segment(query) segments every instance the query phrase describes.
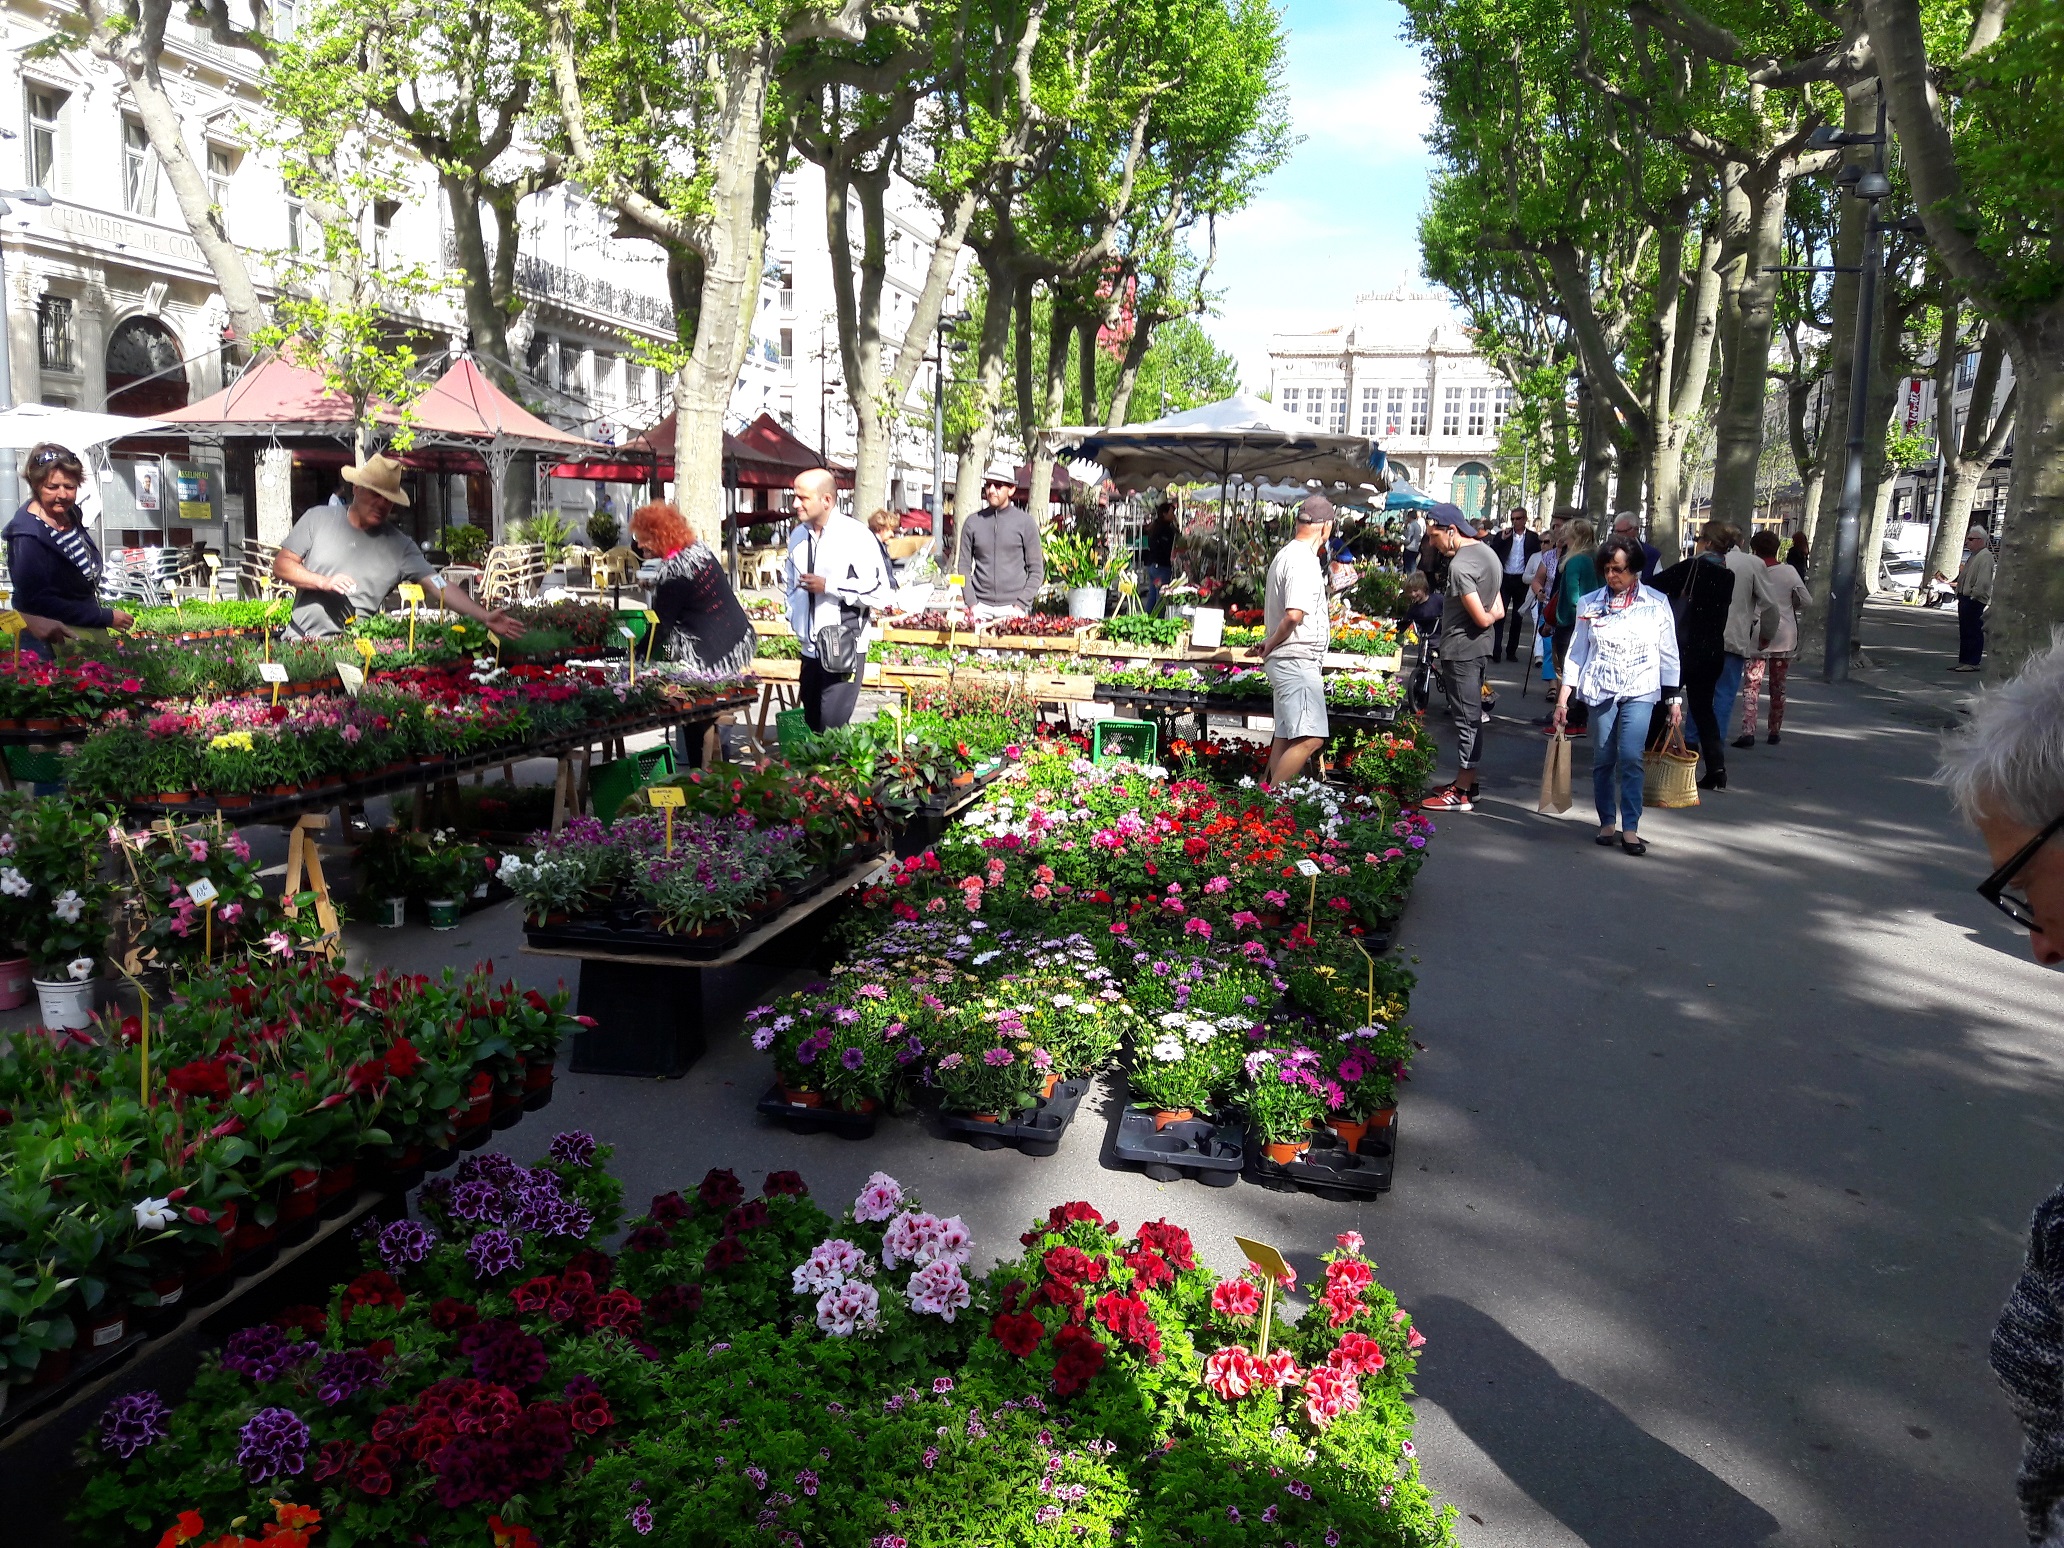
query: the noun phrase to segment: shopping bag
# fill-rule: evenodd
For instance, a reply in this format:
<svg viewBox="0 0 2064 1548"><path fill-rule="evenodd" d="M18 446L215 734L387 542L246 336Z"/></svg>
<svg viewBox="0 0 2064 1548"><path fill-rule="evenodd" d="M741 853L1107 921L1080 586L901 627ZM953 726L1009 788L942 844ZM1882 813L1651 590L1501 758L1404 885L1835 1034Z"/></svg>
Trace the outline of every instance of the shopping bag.
<svg viewBox="0 0 2064 1548"><path fill-rule="evenodd" d="M1684 808L1700 805L1696 776L1700 756L1686 748L1682 726L1674 726L1660 747L1646 752L1644 758L1644 804L1664 808Z"/></svg>
<svg viewBox="0 0 2064 1548"><path fill-rule="evenodd" d="M1571 738L1559 731L1549 738L1542 772L1538 812L1559 814L1569 811L1572 805L1571 782Z"/></svg>

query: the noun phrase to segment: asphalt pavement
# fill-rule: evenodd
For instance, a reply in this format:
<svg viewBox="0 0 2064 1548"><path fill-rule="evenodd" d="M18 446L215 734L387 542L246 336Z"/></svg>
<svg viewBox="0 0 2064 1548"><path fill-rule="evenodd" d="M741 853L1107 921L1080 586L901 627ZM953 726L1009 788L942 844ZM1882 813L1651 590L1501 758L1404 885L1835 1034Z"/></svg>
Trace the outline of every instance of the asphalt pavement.
<svg viewBox="0 0 2064 1548"><path fill-rule="evenodd" d="M554 1105L496 1140L526 1158L560 1126L584 1126L613 1144L633 1202L719 1167L799 1170L834 1211L880 1168L972 1225L979 1256L1013 1251L1024 1223L1056 1201L1085 1197L1130 1225L1161 1216L1186 1224L1221 1270L1237 1266L1234 1233L1278 1243L1309 1281L1334 1233L1355 1228L1429 1339L1419 1372L1420 1457L1471 1548L1748 1548L1752 1545L2008 1547L2021 1541L2011 1495L2019 1432L1985 1365L1986 1339L2019 1263L2028 1211L2064 1176L2064 1054L2056 1038L2062 979L2033 965L2023 939L1973 891L1987 864L1930 781L1940 734L1971 682L1938 671L1955 654L1952 617L1874 606L1865 627L1875 669L1844 686L1795 679L1782 745L1730 753L1730 787L1691 810L1649 814L1645 859L1593 847L1584 752L1578 751L1578 806L1564 818L1536 814L1543 698L1504 668L1478 812L1444 818L1398 946L1422 975L1413 1013L1424 1050L1403 1098L1398 1186L1368 1205L1147 1180L1110 1163L1111 1096L1097 1092L1055 1158L977 1152L897 1118L866 1142L795 1136L755 1118L769 1069L736 1029L743 1009L808 976L802 966L710 973L711 1051L678 1082L566 1076ZM529 983L573 979L574 964L523 955L512 908L472 916L454 935L350 929L354 960L427 967L492 955Z"/></svg>

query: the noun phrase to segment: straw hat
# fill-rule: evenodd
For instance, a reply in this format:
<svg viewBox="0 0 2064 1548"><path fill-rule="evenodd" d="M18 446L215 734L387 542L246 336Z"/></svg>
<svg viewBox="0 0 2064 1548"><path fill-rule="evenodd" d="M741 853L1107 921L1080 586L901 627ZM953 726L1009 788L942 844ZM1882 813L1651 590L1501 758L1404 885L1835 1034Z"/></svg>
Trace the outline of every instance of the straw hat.
<svg viewBox="0 0 2064 1548"><path fill-rule="evenodd" d="M382 455L374 455L359 465L345 468L342 473L343 481L378 494L396 506L407 507L412 503L401 483L403 468L399 462Z"/></svg>

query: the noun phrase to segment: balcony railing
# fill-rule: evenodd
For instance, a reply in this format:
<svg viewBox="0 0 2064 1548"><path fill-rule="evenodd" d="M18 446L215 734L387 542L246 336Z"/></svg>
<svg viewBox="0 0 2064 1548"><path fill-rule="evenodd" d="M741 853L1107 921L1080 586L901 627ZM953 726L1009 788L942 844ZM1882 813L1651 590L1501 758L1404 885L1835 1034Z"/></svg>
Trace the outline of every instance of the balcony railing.
<svg viewBox="0 0 2064 1548"><path fill-rule="evenodd" d="M621 287L548 261L532 253L519 249L515 269L517 288L533 296L582 310L630 322L657 331L670 333L675 325L671 302ZM443 234L443 260L447 266L457 268L460 260L454 238L448 230ZM494 254L491 246L487 256L492 263Z"/></svg>

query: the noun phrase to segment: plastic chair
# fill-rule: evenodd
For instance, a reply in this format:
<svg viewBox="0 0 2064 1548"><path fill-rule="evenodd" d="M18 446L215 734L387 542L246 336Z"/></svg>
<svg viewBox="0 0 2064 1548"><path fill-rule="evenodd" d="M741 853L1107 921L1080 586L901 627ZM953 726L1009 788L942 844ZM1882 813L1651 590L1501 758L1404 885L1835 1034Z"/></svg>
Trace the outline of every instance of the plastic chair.
<svg viewBox="0 0 2064 1548"><path fill-rule="evenodd" d="M1098 763L1109 761L1153 762L1158 748L1158 731L1152 722L1107 717L1094 722L1092 733L1092 761Z"/></svg>

